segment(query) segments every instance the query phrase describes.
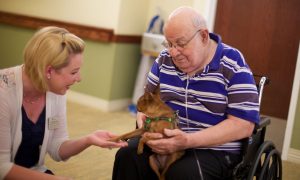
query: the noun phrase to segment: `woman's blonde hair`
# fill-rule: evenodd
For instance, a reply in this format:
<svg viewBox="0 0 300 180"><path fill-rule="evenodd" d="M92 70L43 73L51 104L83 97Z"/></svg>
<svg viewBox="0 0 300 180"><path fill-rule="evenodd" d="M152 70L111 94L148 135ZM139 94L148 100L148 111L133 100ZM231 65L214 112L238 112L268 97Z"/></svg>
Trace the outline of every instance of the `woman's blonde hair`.
<svg viewBox="0 0 300 180"><path fill-rule="evenodd" d="M47 80L45 74L47 65L55 69L61 69L69 64L69 56L72 54L83 53L85 45L84 41L78 37L66 30L67 29L51 26L42 28L36 32L26 45L24 51L24 58L25 72L31 80L35 87L39 90L43 92L48 90Z"/></svg>

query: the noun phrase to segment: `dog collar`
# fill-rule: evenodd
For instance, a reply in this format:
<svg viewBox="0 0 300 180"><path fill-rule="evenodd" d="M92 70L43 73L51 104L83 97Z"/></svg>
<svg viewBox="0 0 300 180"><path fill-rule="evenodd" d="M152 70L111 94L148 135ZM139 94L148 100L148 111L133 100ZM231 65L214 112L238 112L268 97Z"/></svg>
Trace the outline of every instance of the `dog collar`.
<svg viewBox="0 0 300 180"><path fill-rule="evenodd" d="M178 120L178 111L176 111L175 110L174 115L173 119L172 117L153 117L155 118L146 117L145 124L144 123L144 128L145 130L149 130L149 126L148 125L153 121L164 120L171 123L176 124L177 124Z"/></svg>

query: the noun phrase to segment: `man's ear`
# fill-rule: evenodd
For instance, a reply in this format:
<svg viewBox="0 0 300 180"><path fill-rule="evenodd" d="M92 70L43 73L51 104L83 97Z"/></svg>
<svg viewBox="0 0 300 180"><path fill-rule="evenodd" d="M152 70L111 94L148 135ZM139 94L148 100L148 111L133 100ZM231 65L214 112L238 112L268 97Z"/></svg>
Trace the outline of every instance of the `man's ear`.
<svg viewBox="0 0 300 180"><path fill-rule="evenodd" d="M204 43L206 44L208 42L209 38L209 33L207 29L204 29L200 31L200 35L203 42Z"/></svg>

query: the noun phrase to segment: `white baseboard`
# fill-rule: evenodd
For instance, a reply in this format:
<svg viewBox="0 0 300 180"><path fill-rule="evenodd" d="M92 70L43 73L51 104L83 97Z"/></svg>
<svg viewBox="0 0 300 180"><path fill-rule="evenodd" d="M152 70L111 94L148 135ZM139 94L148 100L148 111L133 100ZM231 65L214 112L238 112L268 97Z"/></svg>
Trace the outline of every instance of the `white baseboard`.
<svg viewBox="0 0 300 180"><path fill-rule="evenodd" d="M293 162L299 164L300 164L300 150L291 148L288 150L288 154L287 161Z"/></svg>
<svg viewBox="0 0 300 180"><path fill-rule="evenodd" d="M92 96L77 92L70 90L67 93L67 100L94 108L107 112L117 111L119 110L123 110L127 108L131 101L131 99L124 99L109 101L105 100Z"/></svg>

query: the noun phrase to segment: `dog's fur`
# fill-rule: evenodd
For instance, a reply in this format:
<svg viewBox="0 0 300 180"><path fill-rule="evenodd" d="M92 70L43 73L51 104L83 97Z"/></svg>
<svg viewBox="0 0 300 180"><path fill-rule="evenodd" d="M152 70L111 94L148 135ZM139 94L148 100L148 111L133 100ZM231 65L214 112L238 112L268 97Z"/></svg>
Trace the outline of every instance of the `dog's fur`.
<svg viewBox="0 0 300 180"><path fill-rule="evenodd" d="M145 123L144 127L122 135L115 138L111 139L113 141L126 140L133 137L141 136L145 132L152 132L159 133L163 134L164 128L172 129L177 128L177 117L174 111L168 106L160 99L160 90L158 85L154 93L149 92L145 92L144 95L139 98L137 105L137 111L144 113L147 117L152 118L156 118L159 120L153 120L149 123ZM184 155L184 151L179 151L171 154L165 155L154 154L149 157L150 166L158 176L160 180L165 180L165 174L171 164L180 158ZM143 153L144 144L149 140L146 136L142 136L139 142L138 147L137 153L139 154ZM172 121L162 120L165 118L172 118Z"/></svg>

